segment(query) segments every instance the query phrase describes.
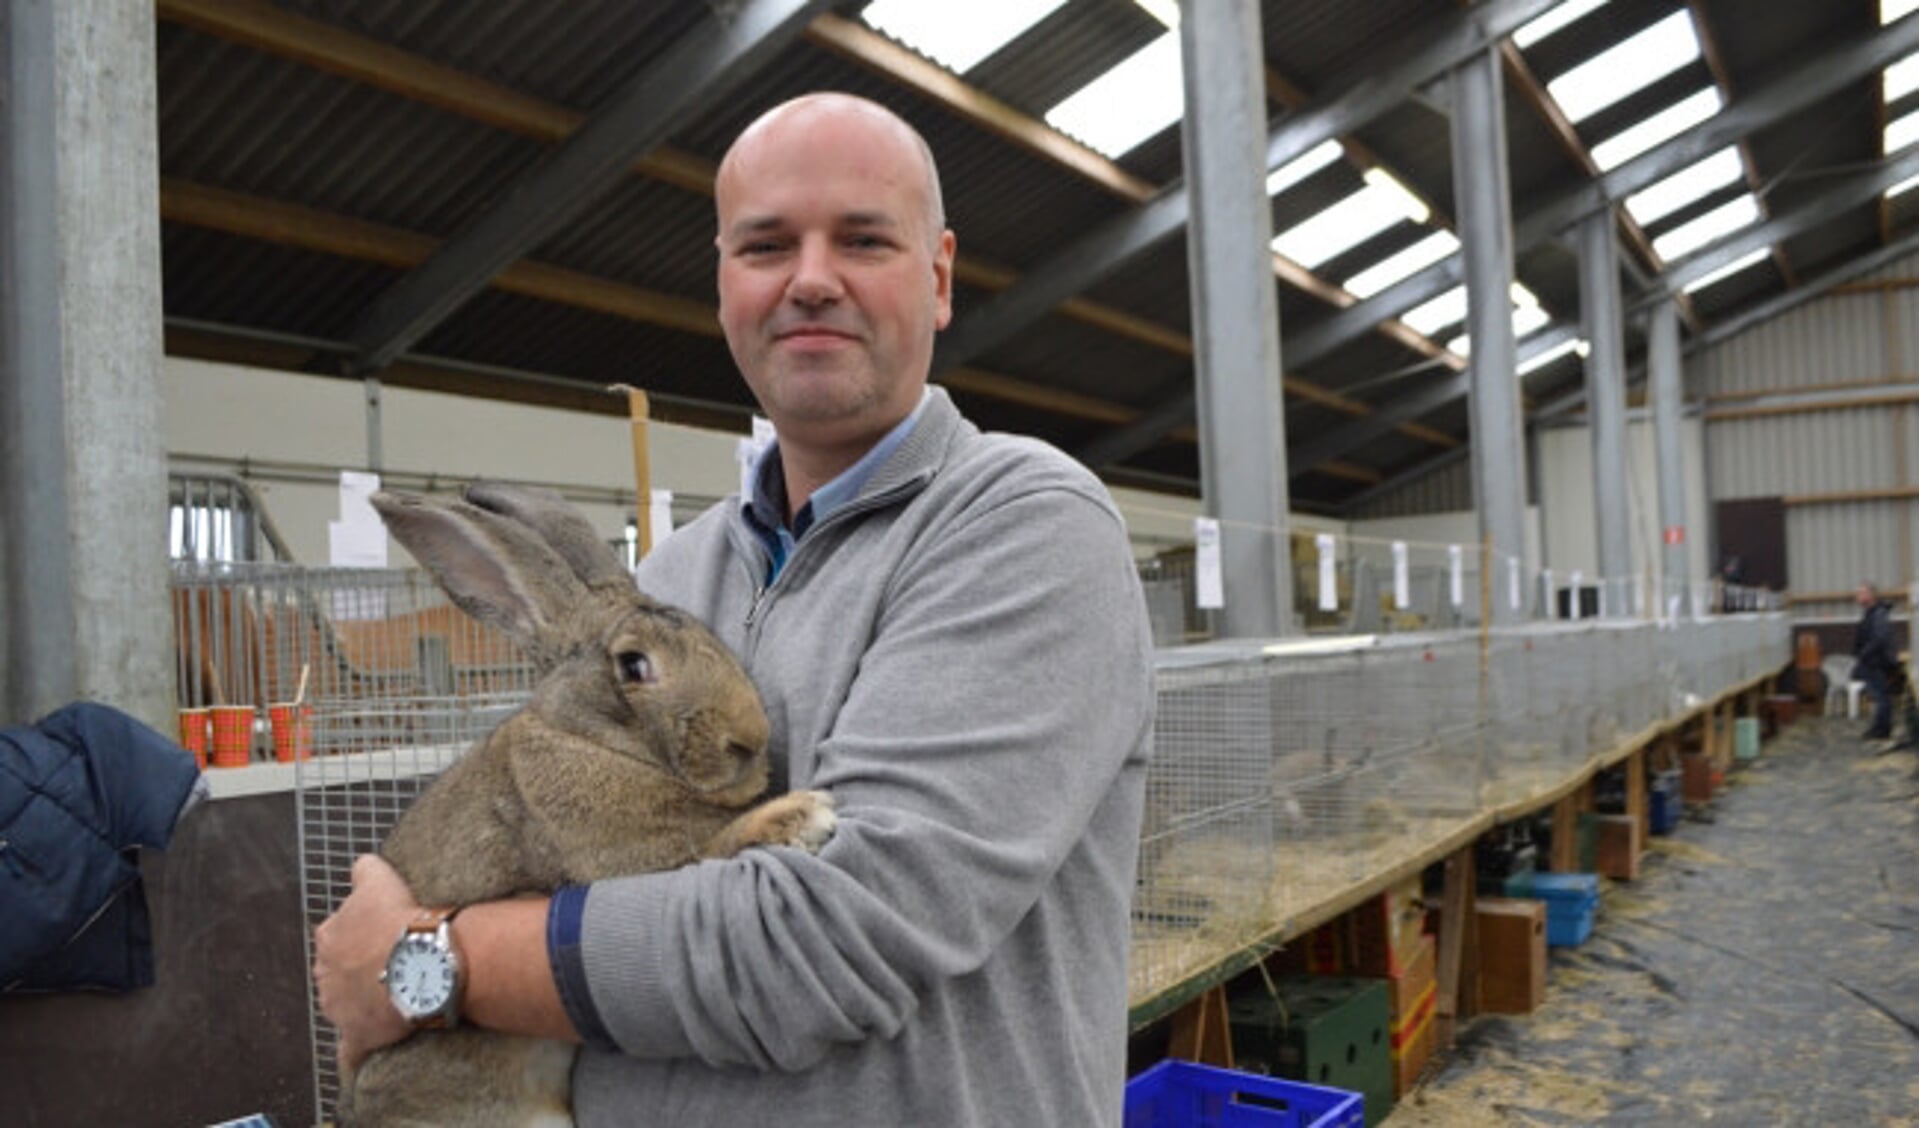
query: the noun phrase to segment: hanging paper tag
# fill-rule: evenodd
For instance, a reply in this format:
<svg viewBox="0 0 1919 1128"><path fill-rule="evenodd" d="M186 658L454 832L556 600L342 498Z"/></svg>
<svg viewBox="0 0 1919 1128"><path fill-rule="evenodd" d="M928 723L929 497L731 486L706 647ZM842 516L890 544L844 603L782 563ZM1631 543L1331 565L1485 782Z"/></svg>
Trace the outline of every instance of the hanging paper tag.
<svg viewBox="0 0 1919 1128"><path fill-rule="evenodd" d="M1463 606L1463 554L1462 547L1458 545L1448 545L1449 567L1449 586L1451 605L1456 608Z"/></svg>
<svg viewBox="0 0 1919 1128"><path fill-rule="evenodd" d="M1518 559L1508 559L1509 595L1510 608L1514 611L1520 610L1522 605L1520 566Z"/></svg>
<svg viewBox="0 0 1919 1128"><path fill-rule="evenodd" d="M1196 606L1201 609L1223 609L1223 578L1221 562L1220 527L1216 519L1196 516L1194 523L1196 550Z"/></svg>
<svg viewBox="0 0 1919 1128"><path fill-rule="evenodd" d="M1335 538L1330 534L1317 534L1315 540L1318 556L1318 606L1321 611L1336 611L1338 606L1335 566Z"/></svg>
<svg viewBox="0 0 1919 1128"><path fill-rule="evenodd" d="M1580 588L1582 580L1582 572L1575 570L1569 574L1569 618L1573 621L1578 621L1581 617L1581 597Z"/></svg>
<svg viewBox="0 0 1919 1128"><path fill-rule="evenodd" d="M1393 561L1393 586L1395 609L1406 610L1410 608L1409 575L1407 547L1406 542L1394 541L1391 546Z"/></svg>
<svg viewBox="0 0 1919 1128"><path fill-rule="evenodd" d="M1541 569L1541 587L1545 606L1543 617L1549 620L1557 619L1557 606L1554 574L1551 569Z"/></svg>
<svg viewBox="0 0 1919 1128"><path fill-rule="evenodd" d="M649 543L655 547L673 532L671 508L673 496L672 490L653 488L650 492L649 515Z"/></svg>

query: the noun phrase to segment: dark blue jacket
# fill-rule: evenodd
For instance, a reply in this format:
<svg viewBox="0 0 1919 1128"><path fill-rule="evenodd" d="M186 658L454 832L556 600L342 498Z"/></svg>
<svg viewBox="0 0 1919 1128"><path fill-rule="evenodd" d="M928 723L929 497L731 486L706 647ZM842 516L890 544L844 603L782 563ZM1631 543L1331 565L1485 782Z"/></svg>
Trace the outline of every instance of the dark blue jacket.
<svg viewBox="0 0 1919 1128"><path fill-rule="evenodd" d="M151 929L140 879L137 846L166 847L179 817L206 791L193 757L162 735L111 707L92 702L66 706L31 726L0 730L0 991L87 988L126 990L152 983Z"/></svg>

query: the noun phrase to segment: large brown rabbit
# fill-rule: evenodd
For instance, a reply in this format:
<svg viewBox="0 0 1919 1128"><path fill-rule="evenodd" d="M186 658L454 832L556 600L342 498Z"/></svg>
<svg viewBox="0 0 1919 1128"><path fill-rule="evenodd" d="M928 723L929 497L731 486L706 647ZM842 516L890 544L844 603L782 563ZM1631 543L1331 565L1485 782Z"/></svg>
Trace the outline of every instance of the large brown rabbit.
<svg viewBox="0 0 1919 1128"><path fill-rule="evenodd" d="M503 630L521 646L537 670L533 697L425 791L389 834L381 850L425 906L458 906L626 873L662 870L764 844L817 849L833 832L832 803L825 793L799 791L753 807L767 786L767 723L754 687L728 649L689 615L642 596L615 555L575 510L549 491L482 483L466 489L463 500L385 493L371 499L388 527L468 615ZM425 1031L369 1057L341 1086L339 1119L347 1125L570 1125L571 1044L459 1028Z"/></svg>

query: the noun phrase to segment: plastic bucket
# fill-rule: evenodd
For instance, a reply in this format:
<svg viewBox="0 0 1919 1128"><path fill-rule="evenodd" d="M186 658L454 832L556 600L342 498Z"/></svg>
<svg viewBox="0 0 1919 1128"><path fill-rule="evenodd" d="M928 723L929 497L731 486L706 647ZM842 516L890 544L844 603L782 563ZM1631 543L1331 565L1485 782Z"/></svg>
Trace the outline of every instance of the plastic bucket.
<svg viewBox="0 0 1919 1128"><path fill-rule="evenodd" d="M212 720L211 762L214 767L243 767L250 761L255 717L255 709L251 706L213 706L210 711Z"/></svg>
<svg viewBox="0 0 1919 1128"><path fill-rule="evenodd" d="M268 706L274 760L283 763L309 759L312 754L312 730L314 707L310 704L279 703Z"/></svg>

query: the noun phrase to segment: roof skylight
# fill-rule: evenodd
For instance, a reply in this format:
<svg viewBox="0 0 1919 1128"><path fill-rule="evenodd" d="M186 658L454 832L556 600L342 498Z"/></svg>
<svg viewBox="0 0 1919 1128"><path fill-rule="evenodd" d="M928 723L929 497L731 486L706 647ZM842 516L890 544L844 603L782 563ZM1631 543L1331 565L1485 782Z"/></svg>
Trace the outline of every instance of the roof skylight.
<svg viewBox="0 0 1919 1128"><path fill-rule="evenodd" d="M1366 186L1272 239L1272 250L1310 269L1401 221L1423 222L1430 214L1428 207L1383 169L1371 168L1363 174Z"/></svg>
<svg viewBox="0 0 1919 1128"><path fill-rule="evenodd" d="M1267 196L1276 196L1339 158L1344 148L1337 139L1328 139L1269 174L1266 184Z"/></svg>
<svg viewBox="0 0 1919 1128"><path fill-rule="evenodd" d="M1726 185L1740 180L1744 172L1743 162L1736 148L1729 146L1627 198L1625 204L1633 219L1642 226L1648 225L1683 208L1698 199Z"/></svg>
<svg viewBox="0 0 1919 1128"><path fill-rule="evenodd" d="M1756 198L1748 193L1737 198L1653 239L1653 250L1660 259L1669 262L1680 258L1758 220L1761 214Z"/></svg>
<svg viewBox="0 0 1919 1128"><path fill-rule="evenodd" d="M1888 67L1882 73L1883 98L1886 103L1891 103L1919 88L1919 54L1909 55Z"/></svg>
<svg viewBox="0 0 1919 1128"><path fill-rule="evenodd" d="M1671 106L1640 121L1592 147L1591 154L1595 164L1602 172L1611 170L1711 117L1722 108L1723 100L1717 88L1707 87Z"/></svg>
<svg viewBox="0 0 1919 1128"><path fill-rule="evenodd" d="M1514 282L1511 288L1513 308L1513 332L1515 340L1522 339L1550 324L1551 318L1540 305L1536 296L1522 283ZM1460 334L1447 343L1446 349L1461 356L1469 356L1471 347L1470 334ZM1463 319L1466 311L1462 308L1459 316Z"/></svg>
<svg viewBox="0 0 1919 1128"><path fill-rule="evenodd" d="M1357 273L1343 283L1343 288L1362 299L1382 291L1417 272L1451 255L1459 249L1459 240L1450 230L1436 230L1412 245Z"/></svg>
<svg viewBox="0 0 1919 1128"><path fill-rule="evenodd" d="M1467 311L1467 290L1462 284L1403 314L1399 320L1422 335L1431 336L1439 330L1463 321Z"/></svg>
<svg viewBox="0 0 1919 1128"><path fill-rule="evenodd" d="M1886 191L1885 197L1889 199L1898 196L1919 186L1919 175L1915 175L1901 182Z"/></svg>
<svg viewBox="0 0 1919 1128"><path fill-rule="evenodd" d="M1575 123L1611 105L1700 57L1700 48L1689 11L1683 8L1549 82L1546 88L1568 118Z"/></svg>
<svg viewBox="0 0 1919 1128"><path fill-rule="evenodd" d="M1880 21L1882 25L1892 23L1915 10L1919 10L1919 0L1880 0Z"/></svg>
<svg viewBox="0 0 1919 1128"><path fill-rule="evenodd" d="M1884 130L1884 154L1892 155L1919 139L1919 111L1915 111L1889 123Z"/></svg>
<svg viewBox="0 0 1919 1128"><path fill-rule="evenodd" d="M1065 0L971 0L965 5L928 4L923 0L875 0L861 11L861 18L870 26L961 75L1062 6Z"/></svg>
<svg viewBox="0 0 1919 1128"><path fill-rule="evenodd" d="M1519 28L1512 35L1513 43L1522 49L1542 40L1606 3L1606 0L1568 0Z"/></svg>
<svg viewBox="0 0 1919 1128"><path fill-rule="evenodd" d="M1519 363L1516 374L1523 376L1556 360L1570 353L1576 353L1582 357L1589 354L1589 344L1584 338L1572 338Z"/></svg>
<svg viewBox="0 0 1919 1128"><path fill-rule="evenodd" d="M1183 112L1183 89L1179 33L1169 31L1128 57L1045 113L1047 123L1111 158L1117 158L1180 119Z"/></svg>
<svg viewBox="0 0 1919 1128"><path fill-rule="evenodd" d="M1770 256L1771 248L1767 247L1755 250L1714 271L1686 285L1683 289L1685 293L1691 293L1708 288L1765 260Z"/></svg>

